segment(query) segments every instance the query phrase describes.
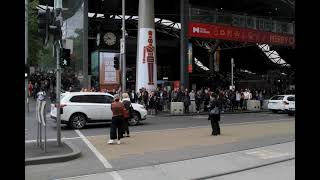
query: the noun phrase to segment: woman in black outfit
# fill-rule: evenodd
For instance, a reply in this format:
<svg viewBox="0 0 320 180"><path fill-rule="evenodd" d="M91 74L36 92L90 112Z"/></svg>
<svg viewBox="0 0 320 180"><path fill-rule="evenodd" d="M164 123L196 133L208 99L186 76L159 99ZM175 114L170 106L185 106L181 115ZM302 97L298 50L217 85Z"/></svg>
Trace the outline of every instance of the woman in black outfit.
<svg viewBox="0 0 320 180"><path fill-rule="evenodd" d="M219 120L220 122L220 103L221 103L218 99L217 101L217 96L214 94L212 94L210 98L209 111L209 115L208 120L210 120L211 121L212 133L213 136L216 136L221 134L220 129Z"/></svg>

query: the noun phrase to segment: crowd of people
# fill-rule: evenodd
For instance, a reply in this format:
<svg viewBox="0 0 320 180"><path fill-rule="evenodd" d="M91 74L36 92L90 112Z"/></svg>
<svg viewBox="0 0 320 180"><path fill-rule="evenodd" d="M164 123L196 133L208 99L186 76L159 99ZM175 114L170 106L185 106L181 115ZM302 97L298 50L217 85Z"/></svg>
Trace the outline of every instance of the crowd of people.
<svg viewBox="0 0 320 180"><path fill-rule="evenodd" d="M43 91L50 92L50 88L51 89L54 87L56 78L55 79L55 75L51 73L37 72L36 73L32 73L29 78L28 89L28 96L33 98L36 99L37 97L38 92Z"/></svg>
<svg viewBox="0 0 320 180"><path fill-rule="evenodd" d="M247 100L259 100L261 103L261 108L264 99L268 99L274 95L279 94L294 94L294 91L287 91L255 89L238 89L234 90L219 88L212 89L208 87L203 87L197 90L193 89L189 90L187 89L181 90L179 87L168 91L166 87L162 88L158 87L155 91L148 91L144 88L139 89L139 91L131 90L126 90L132 103L138 103L144 106L149 112L152 115L156 114L160 111L170 111L170 102L183 102L185 113L189 113L190 106L194 107L197 113L208 111L208 107L210 100L210 96L213 94L217 95L217 99L220 101L221 111L247 110ZM36 100L37 93L41 90L47 92L47 93L53 102L55 98L55 75L51 73L36 72L30 75L28 87L28 95ZM83 88L80 90L75 89L74 78L70 77L63 81L64 83L63 87L66 91L97 92L107 92L114 95L119 93L120 95L121 89L116 90L98 89L93 88L89 89Z"/></svg>
<svg viewBox="0 0 320 180"><path fill-rule="evenodd" d="M261 103L261 108L262 106L263 100L268 99L272 96L281 93L272 90L266 91L267 90L245 89L233 90L218 88L214 89L208 88L202 88L198 90L192 90L190 91L187 89L182 90L178 88L169 91L165 88L158 88L156 90L149 92L144 88L142 88L137 92L130 90L127 91L131 100L131 102L140 104L145 106L145 108L149 110L151 114L157 114L158 111L168 111L170 108L170 102L183 102L185 111L188 114L190 105L194 104L196 107L196 112L207 112L211 94L215 94L220 102L222 111L247 110L247 100L259 100ZM117 93L117 91L113 90L113 94ZM295 93L293 92L285 92L288 93Z"/></svg>

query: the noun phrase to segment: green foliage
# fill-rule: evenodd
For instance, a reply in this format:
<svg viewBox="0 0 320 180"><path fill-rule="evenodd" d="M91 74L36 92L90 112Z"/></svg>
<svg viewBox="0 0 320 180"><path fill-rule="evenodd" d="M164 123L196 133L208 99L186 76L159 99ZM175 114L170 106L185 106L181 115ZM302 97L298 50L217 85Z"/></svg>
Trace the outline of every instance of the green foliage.
<svg viewBox="0 0 320 180"><path fill-rule="evenodd" d="M30 0L28 6L28 63L31 67L32 66L42 67L42 69L49 69L54 67L54 61L52 55L52 44L49 44L48 47L44 47L42 43L42 39L40 37L38 33L37 13L38 11L37 7L39 4L39 0Z"/></svg>

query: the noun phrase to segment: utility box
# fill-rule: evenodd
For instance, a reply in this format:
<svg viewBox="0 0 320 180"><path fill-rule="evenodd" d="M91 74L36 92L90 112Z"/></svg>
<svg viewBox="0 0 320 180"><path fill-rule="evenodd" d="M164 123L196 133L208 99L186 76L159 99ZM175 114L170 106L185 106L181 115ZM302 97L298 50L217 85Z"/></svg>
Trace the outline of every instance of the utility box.
<svg viewBox="0 0 320 180"><path fill-rule="evenodd" d="M171 102L170 111L171 114L177 115L184 114L184 106L183 102Z"/></svg>

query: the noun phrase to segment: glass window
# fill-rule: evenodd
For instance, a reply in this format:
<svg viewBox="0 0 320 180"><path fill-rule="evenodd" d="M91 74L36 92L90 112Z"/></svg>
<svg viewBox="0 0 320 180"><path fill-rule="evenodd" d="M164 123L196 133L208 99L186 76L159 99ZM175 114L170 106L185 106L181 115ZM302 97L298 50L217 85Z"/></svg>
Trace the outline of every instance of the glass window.
<svg viewBox="0 0 320 180"><path fill-rule="evenodd" d="M77 96L73 96L70 100L70 102L87 103L89 102L89 98L87 96L79 95Z"/></svg>
<svg viewBox="0 0 320 180"><path fill-rule="evenodd" d="M294 96L290 96L286 99L289 101L295 101L295 97Z"/></svg>
<svg viewBox="0 0 320 180"><path fill-rule="evenodd" d="M284 96L275 96L270 99L272 100L283 100Z"/></svg>
<svg viewBox="0 0 320 180"><path fill-rule="evenodd" d="M106 95L106 103L112 103L113 101L113 97L111 96Z"/></svg>

